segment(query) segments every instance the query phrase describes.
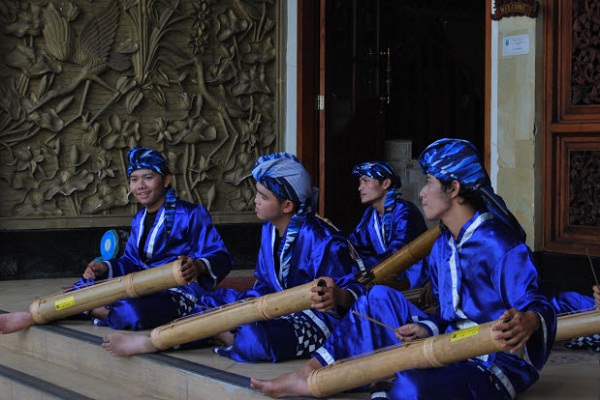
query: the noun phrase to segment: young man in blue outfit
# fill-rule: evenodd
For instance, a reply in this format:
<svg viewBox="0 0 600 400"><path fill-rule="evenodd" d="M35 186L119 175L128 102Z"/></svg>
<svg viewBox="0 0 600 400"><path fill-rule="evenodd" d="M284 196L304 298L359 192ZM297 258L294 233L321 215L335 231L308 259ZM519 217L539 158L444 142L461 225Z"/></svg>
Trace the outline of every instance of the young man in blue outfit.
<svg viewBox="0 0 600 400"><path fill-rule="evenodd" d="M441 139L430 145L420 156L420 166L428 178L420 195L425 216L430 220L439 218L445 227L428 257L433 292L440 306L435 315L427 315L406 300L401 293L383 286L375 286L354 304L353 309L387 325L400 327L391 331L349 312L332 333L326 342L302 368L271 381L251 380L251 385L271 397L311 395L306 379L310 372L341 359L366 353L388 346L470 327L496 320L504 321L494 328L494 338L503 341L506 351L485 355L439 368L415 369L397 372L389 397L395 399L431 398L455 399L504 399L513 398L537 380L551 348L556 329L555 311L538 289L538 276L521 227L491 186L489 178L475 148L470 142L456 139ZM355 336L349 332L361 332Z"/></svg>
<svg viewBox="0 0 600 400"><path fill-rule="evenodd" d="M326 281L326 287L316 287L311 289L312 308L275 319L242 325L232 332L220 336L225 342L226 346L214 348L216 353L243 362L277 361L308 356L323 344L330 332L354 302L364 291L364 287L353 278L357 270L344 237L316 216L314 212L317 202L317 189L312 187L310 176L296 157L287 153L276 153L260 157L251 173L256 181L255 211L259 219L265 221L262 230L261 243L255 273L256 283L252 289L242 292L231 289L221 289L201 297L198 304L209 309L249 298L253 298L295 287L320 278ZM156 351L148 335L110 335L102 346L114 355L124 356Z"/></svg>
<svg viewBox="0 0 600 400"><path fill-rule="evenodd" d="M351 173L359 178L359 185L358 189L361 202L367 206L360 221L352 233L348 235L348 239L356 250L364 265L365 271L369 271L375 267L382 261L408 244L427 229L424 218L417 206L409 201L402 199L400 194L401 180L391 165L386 162L376 161L357 164ZM429 279L426 265L421 260L390 282L390 286L401 290L422 287Z"/></svg>
<svg viewBox="0 0 600 400"><path fill-rule="evenodd" d="M104 280L159 266L179 259L183 261L179 271L188 284L137 298L119 300L106 307L102 307L89 311L95 324L117 329L139 330L152 328L189 314L202 293L214 288L231 270L233 261L204 207L178 199L171 185L172 176L165 159L158 151L149 148L135 147L128 152L128 166L127 173L130 191L143 207L133 218L130 235L123 256L107 261L91 261L83 274L83 278L73 286L77 288L93 285L95 280ZM34 323L27 311L2 315L0 322L0 332L5 333L26 328Z"/></svg>

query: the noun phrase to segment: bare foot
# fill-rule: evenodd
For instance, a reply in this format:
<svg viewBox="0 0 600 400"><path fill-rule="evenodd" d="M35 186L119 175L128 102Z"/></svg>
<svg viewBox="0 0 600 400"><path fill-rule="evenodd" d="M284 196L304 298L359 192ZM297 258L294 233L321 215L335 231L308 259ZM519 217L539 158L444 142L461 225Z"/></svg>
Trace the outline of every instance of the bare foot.
<svg viewBox="0 0 600 400"><path fill-rule="evenodd" d="M223 343L224 347L225 346L233 345L235 339L235 335L229 331L226 331L215 336L216 339Z"/></svg>
<svg viewBox="0 0 600 400"><path fill-rule="evenodd" d="M150 353L156 352L159 350L153 346L149 335L141 334L128 334L116 333L103 337L102 347L114 356L130 356L135 354Z"/></svg>
<svg viewBox="0 0 600 400"><path fill-rule="evenodd" d="M309 374L314 370L321 368L320 364L315 358L311 358L304 366L292 372L271 380L259 380L251 377L251 387L257 389L265 395L267 395L273 398L279 398L291 396L313 396L313 395L308 386L307 381Z"/></svg>
<svg viewBox="0 0 600 400"><path fill-rule="evenodd" d="M13 312L4 314L0 314L0 334L5 334L15 332L29 327L35 324L31 315L28 311L20 311L18 312Z"/></svg>
<svg viewBox="0 0 600 400"><path fill-rule="evenodd" d="M90 315L95 318L102 320L105 320L108 316L110 309L104 306L100 307L97 307L90 311Z"/></svg>

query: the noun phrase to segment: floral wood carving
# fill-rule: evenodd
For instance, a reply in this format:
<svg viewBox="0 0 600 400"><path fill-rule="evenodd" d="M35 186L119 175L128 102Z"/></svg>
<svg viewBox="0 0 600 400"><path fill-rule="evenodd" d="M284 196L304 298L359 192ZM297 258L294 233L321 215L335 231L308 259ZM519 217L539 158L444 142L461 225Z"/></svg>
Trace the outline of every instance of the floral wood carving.
<svg viewBox="0 0 600 400"><path fill-rule="evenodd" d="M571 101L572 105L594 105L600 103L600 38L597 33L600 29L600 1L596 0L572 1L572 44L571 67Z"/></svg>
<svg viewBox="0 0 600 400"><path fill-rule="evenodd" d="M247 178L256 159L261 155L276 150L279 142L277 127L278 102L275 89L277 82L277 26L278 4L273 0L194 0L190 1L114 0L95 1L3 0L0 9L3 39L0 44L0 161L3 167L0 176L0 223L2 227L18 227L18 220L29 217L66 218L77 216L129 216L137 208L129 202L125 171L127 149L136 145L152 146L165 154L174 173L174 185L181 198L204 204L212 213L252 211L253 183Z"/></svg>
<svg viewBox="0 0 600 400"><path fill-rule="evenodd" d="M569 202L569 223L572 225L589 226L600 226L600 151L572 151L570 154L570 179Z"/></svg>

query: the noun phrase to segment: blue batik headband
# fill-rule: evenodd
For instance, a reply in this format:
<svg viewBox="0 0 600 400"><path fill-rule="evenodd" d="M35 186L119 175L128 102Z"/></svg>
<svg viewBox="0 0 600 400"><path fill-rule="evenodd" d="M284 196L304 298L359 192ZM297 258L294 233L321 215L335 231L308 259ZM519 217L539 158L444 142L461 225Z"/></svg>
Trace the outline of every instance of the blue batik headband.
<svg viewBox="0 0 600 400"><path fill-rule="evenodd" d="M387 191L384 203L384 211L381 217L381 221L383 229L383 234L384 242L388 245L391 238L392 215L395 208L396 202L400 195L398 189L401 188L401 179L397 174L393 167L389 163L380 161L376 161L372 162L365 162L357 165L352 169L352 174L359 177L366 176L381 182L386 179L390 179L391 185Z"/></svg>
<svg viewBox="0 0 600 400"><path fill-rule="evenodd" d="M419 158L419 163L424 174L429 174L440 180L447 181L457 180L463 186L480 194L489 211L517 233L525 241L525 232L515 217L508 209L502 197L496 194L492 188L490 179L480 159L478 151L471 142L459 139L445 138L436 141L427 147L421 154Z"/></svg>
<svg viewBox="0 0 600 400"><path fill-rule="evenodd" d="M311 177L302 164L295 156L288 153L280 152L261 156L253 168L252 173L255 180L280 197L290 200L299 204L308 206L314 210L318 196L318 189L314 188L311 183Z"/></svg>
<svg viewBox="0 0 600 400"><path fill-rule="evenodd" d="M163 176L170 174L167 162L163 156L157 150L146 148L136 146L130 149L128 153L128 158L129 164L127 170L128 179L134 171L144 169L153 171ZM168 240L174 223L177 194L173 188L169 187L165 193L165 231Z"/></svg>
<svg viewBox="0 0 600 400"><path fill-rule="evenodd" d="M161 175L165 176L170 173L166 160L159 152L153 149L140 147L136 146L129 150L128 155L128 160L127 177L129 178L134 171L142 169L151 170Z"/></svg>
<svg viewBox="0 0 600 400"><path fill-rule="evenodd" d="M352 174L358 177L365 176L382 181L386 179L390 179L393 187L397 188L401 188L401 178L397 174L393 167L387 162L379 161L372 162L364 162L355 166L352 171Z"/></svg>

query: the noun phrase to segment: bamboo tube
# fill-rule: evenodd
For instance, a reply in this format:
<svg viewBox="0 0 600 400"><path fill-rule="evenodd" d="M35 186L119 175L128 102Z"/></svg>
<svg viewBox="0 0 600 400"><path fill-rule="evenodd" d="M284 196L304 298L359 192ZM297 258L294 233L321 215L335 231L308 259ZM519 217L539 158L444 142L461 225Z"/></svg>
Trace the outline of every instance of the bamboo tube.
<svg viewBox="0 0 600 400"><path fill-rule="evenodd" d="M414 343L386 348L374 353L345 361L343 360L311 372L307 380L307 384L314 397L325 397L375 382L401 371L414 368L424 368L439 367L455 362L482 355L501 351L500 342L493 339L491 328L501 321L495 321L447 334L434 336ZM558 318L556 340L563 340L573 337L589 335L600 332L600 309L577 314L573 314Z"/></svg>
<svg viewBox="0 0 600 400"><path fill-rule="evenodd" d="M186 284L180 274L181 261L178 260L161 266L131 273L127 275L107 280L82 289L67 292L34 301L30 306L30 313L35 323L40 324L70 316L112 303L117 300L137 297Z"/></svg>
<svg viewBox="0 0 600 400"><path fill-rule="evenodd" d="M402 295L409 301L413 303L418 305L419 304L421 300L421 296L423 292L423 288L415 288L417 289L413 289L401 291Z"/></svg>
<svg viewBox="0 0 600 400"><path fill-rule="evenodd" d="M303 285L255 298L247 299L210 310L205 313L195 315L155 328L150 335L153 346L159 350L164 350L174 346L214 336L220 333L229 331L241 325L253 322L272 319L311 308L309 288L317 286L324 286L326 281L318 279Z"/></svg>
<svg viewBox="0 0 600 400"><path fill-rule="evenodd" d="M594 309L596 310L561 316L557 317L557 330L555 340L557 341L561 341L582 336L589 336L595 334L600 333L600 309Z"/></svg>
<svg viewBox="0 0 600 400"><path fill-rule="evenodd" d="M357 279L368 288L385 281L385 278L394 275L398 275L429 254L435 241L441 233L439 224L432 227L399 250L385 259L370 271Z"/></svg>

